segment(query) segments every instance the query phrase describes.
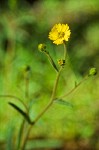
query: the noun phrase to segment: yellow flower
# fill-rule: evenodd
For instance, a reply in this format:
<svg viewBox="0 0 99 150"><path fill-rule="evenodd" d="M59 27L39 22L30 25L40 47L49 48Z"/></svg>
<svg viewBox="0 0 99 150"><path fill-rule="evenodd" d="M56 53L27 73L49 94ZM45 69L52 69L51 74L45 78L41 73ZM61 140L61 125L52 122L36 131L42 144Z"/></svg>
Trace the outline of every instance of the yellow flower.
<svg viewBox="0 0 99 150"><path fill-rule="evenodd" d="M61 23L54 25L54 26L49 33L49 39L53 41L53 43L59 45L59 44L63 44L64 41L68 41L68 40L70 37L71 31L70 33L69 26L66 24L59 24Z"/></svg>

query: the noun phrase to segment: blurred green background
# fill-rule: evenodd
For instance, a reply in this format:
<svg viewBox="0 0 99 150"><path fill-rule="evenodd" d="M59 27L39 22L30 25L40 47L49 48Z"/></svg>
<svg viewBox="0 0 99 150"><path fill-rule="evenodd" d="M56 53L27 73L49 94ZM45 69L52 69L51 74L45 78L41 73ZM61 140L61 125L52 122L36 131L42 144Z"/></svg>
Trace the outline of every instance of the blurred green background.
<svg viewBox="0 0 99 150"><path fill-rule="evenodd" d="M51 95L52 89L56 74L44 54L40 53L37 49L39 43L45 43L50 53L56 62L62 56L63 46L54 45L48 38L48 34L55 23L66 23L70 26L71 32L71 36L69 41L67 44L68 53L72 65L72 69L70 69L68 63L65 68L62 75L58 89L57 94L59 96L73 88L75 81L79 82L88 72L91 67L96 67L99 71L99 0L25 0L1 0L0 3L0 95L14 95L21 98L25 103L29 103L25 96L25 83L24 79L25 69L28 65L30 68L30 81L29 90L30 100L32 100L30 115L33 120L48 102ZM33 129L30 136L30 142L27 146L31 149L51 149L82 150L88 149L90 150L99 150L99 77L97 73L96 77L91 77L86 81L73 93L64 99L74 105L73 108L55 103L38 122ZM8 105L8 102L13 100L14 103L21 105L16 101L9 98L4 98L0 97L0 150L11 150L8 148L10 136L13 136L16 140L22 119L21 115Z"/></svg>

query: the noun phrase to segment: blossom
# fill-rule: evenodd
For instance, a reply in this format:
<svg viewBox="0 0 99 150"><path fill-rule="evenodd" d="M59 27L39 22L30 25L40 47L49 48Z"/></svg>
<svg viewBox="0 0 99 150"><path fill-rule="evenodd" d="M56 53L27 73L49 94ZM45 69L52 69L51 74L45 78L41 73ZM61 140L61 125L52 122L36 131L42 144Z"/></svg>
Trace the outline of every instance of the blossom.
<svg viewBox="0 0 99 150"><path fill-rule="evenodd" d="M53 41L53 43L59 45L59 44L63 44L64 41L68 41L68 40L70 37L71 31L70 33L69 26L66 24L62 24L58 23L60 24L55 24L49 33L49 39Z"/></svg>

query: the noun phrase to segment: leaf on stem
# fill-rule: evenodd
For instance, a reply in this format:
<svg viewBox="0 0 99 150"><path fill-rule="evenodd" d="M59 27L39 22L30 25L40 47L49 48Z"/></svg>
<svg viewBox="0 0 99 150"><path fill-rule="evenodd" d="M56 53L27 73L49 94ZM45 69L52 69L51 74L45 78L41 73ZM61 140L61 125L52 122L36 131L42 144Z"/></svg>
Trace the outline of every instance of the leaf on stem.
<svg viewBox="0 0 99 150"><path fill-rule="evenodd" d="M56 72L60 72L59 71L54 61L48 51L43 51L47 57L48 57L49 61L55 70Z"/></svg>
<svg viewBox="0 0 99 150"><path fill-rule="evenodd" d="M73 107L73 106L70 102L64 101L66 100L56 98L54 101L55 102L62 105Z"/></svg>
<svg viewBox="0 0 99 150"><path fill-rule="evenodd" d="M50 55L51 54L48 54L49 60L52 65L56 71L56 72L60 72L59 71L54 61Z"/></svg>
<svg viewBox="0 0 99 150"><path fill-rule="evenodd" d="M13 103L11 102L9 102L9 106L10 105L20 113L28 122L29 123L31 124L31 121L27 113L23 111L23 110Z"/></svg>
<svg viewBox="0 0 99 150"><path fill-rule="evenodd" d="M56 71L57 73L59 71L54 61L49 53L46 49L46 45L43 43L44 44L39 44L38 47L39 51L43 52L48 58L51 64Z"/></svg>

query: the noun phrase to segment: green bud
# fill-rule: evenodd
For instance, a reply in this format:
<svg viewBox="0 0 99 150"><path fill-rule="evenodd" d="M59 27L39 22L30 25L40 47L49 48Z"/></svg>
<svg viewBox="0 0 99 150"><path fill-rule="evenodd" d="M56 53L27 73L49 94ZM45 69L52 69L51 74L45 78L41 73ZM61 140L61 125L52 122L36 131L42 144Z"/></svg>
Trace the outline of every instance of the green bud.
<svg viewBox="0 0 99 150"><path fill-rule="evenodd" d="M96 68L91 68L89 71L89 76L93 76L97 74L97 72Z"/></svg>
<svg viewBox="0 0 99 150"><path fill-rule="evenodd" d="M44 44L39 44L38 46L38 50L42 52L45 51L46 51L46 45Z"/></svg>
<svg viewBox="0 0 99 150"><path fill-rule="evenodd" d="M65 60L64 59L60 59L59 58L58 63L60 66L64 66L65 64Z"/></svg>

